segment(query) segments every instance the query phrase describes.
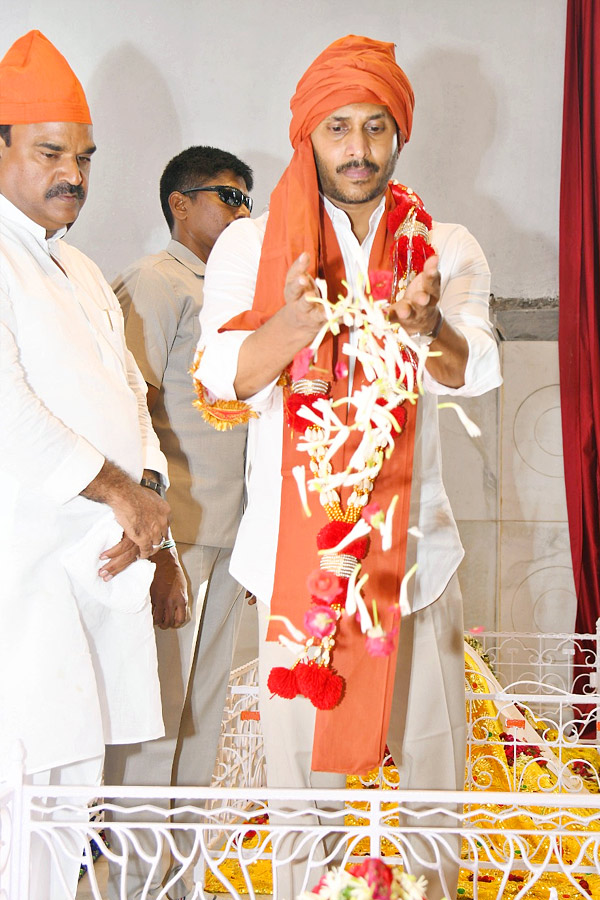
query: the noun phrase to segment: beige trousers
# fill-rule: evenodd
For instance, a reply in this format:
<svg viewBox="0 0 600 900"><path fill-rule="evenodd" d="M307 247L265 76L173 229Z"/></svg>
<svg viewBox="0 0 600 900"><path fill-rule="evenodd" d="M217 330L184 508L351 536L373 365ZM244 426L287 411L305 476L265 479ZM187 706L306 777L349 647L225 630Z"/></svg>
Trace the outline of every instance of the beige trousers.
<svg viewBox="0 0 600 900"><path fill-rule="evenodd" d="M464 689L463 614L460 588L455 574L437 601L403 620L400 631L398 659L388 743L400 774L400 788L416 791L430 789L462 790L464 782L466 731ZM297 698L292 701L270 696L266 683L271 667L278 665L290 666L290 652L277 644L264 641L268 619L268 608L259 603L259 701L267 764L268 787L345 787L345 778L336 774L312 772L310 768L315 717L315 710L306 698ZM438 855L429 841L413 838L407 854L407 867L416 875L424 875L428 880L428 900L455 897L459 867L446 852ZM303 870L300 859L283 877L276 895L283 900L297 895L302 888ZM453 818L444 816L425 820L434 826L455 824ZM456 854L460 848L460 839L452 836L449 841ZM416 823L412 818L404 824Z"/></svg>

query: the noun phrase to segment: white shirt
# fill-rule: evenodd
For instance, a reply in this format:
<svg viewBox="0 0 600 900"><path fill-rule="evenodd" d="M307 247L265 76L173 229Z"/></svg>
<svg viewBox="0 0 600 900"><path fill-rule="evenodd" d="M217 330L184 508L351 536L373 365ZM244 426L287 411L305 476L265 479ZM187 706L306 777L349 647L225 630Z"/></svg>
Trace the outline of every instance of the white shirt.
<svg viewBox="0 0 600 900"><path fill-rule="evenodd" d="M99 552L115 544L123 533L109 507L78 496L109 458L138 481L145 466L166 474L166 464L151 426L145 400L145 384L124 342L122 315L117 301L95 264L62 240L64 228L47 241L45 231L0 195L0 477L4 494L0 510L0 570L2 577L0 601L0 771L7 743L16 737L24 742L28 773L103 753L104 743L137 741L160 736L162 729L153 632L147 592L154 566L141 559L107 584L97 577Z"/></svg>
<svg viewBox="0 0 600 900"><path fill-rule="evenodd" d="M464 555L441 476L441 452L436 395L476 396L501 385L498 351L488 319L489 270L480 246L463 226L434 223L429 236L438 255L441 275L441 306L448 321L462 332L470 346L464 386L454 390L438 383L426 371L424 381L425 393L418 402L410 524L418 526L423 535L416 548L409 546L409 554L416 555L418 567L414 581L413 610L421 609L440 596ZM269 605L273 587L280 509L283 412L282 390L273 382L248 401L261 417L250 421L248 435L248 504L238 534L231 565L231 574L262 601ZM235 399L234 386L239 350L249 332L217 332L232 317L251 308L267 214L257 219L238 220L222 233L210 255L205 276L204 306L201 315L204 352L198 376L209 391L221 399ZM360 248L345 212L326 202L346 267L346 277L351 285L367 267L370 248L384 206L373 212L366 240Z"/></svg>

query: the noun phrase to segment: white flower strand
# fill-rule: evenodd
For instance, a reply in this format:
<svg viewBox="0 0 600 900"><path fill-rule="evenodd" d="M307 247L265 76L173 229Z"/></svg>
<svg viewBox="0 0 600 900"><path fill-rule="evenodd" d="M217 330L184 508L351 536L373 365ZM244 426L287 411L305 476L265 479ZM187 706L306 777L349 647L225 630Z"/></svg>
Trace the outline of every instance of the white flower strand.
<svg viewBox="0 0 600 900"><path fill-rule="evenodd" d="M292 468L292 472L297 484L303 509L308 518L312 515L308 502L305 477L305 470L304 466L299 465Z"/></svg>
<svg viewBox="0 0 600 900"><path fill-rule="evenodd" d="M350 396L334 401L324 396L309 406L302 406L297 413L307 421L306 431L299 437L297 449L309 453L311 478L306 482L296 466L293 471L297 482L303 507L309 515L307 490L317 491L322 506L339 502L343 488L352 489L347 505L357 507L366 505L385 458L389 458L400 428L393 411L403 403L414 405L423 390L423 378L428 356L438 355L413 340L398 323L391 323L387 314L390 302L373 300L367 277L354 293L345 281L346 295L339 295L335 304L328 301L326 281L315 279L320 295L308 298L322 306L327 320L309 347L315 359L321 343L328 333L339 335L342 324L354 329L354 340L343 344L342 353L361 362L366 382ZM360 577L361 565L359 562L349 580L345 612L350 615L359 613L363 633L373 626L361 592L368 576ZM330 461L354 431L361 433L360 441L345 471L334 473ZM379 527L384 551L391 549L393 516L398 499L397 495L392 500ZM328 552L339 553L355 539L368 533L370 528L361 518L349 534ZM479 436L480 431L459 406L451 402L443 402L438 408L453 408L470 436ZM407 584L416 571L416 564L403 577L400 593L400 609L402 616L410 611L407 595ZM350 426L341 421L334 409L347 405L354 407L354 422ZM416 366L402 352L402 345L410 349L416 361ZM421 536L417 528L409 530L416 539Z"/></svg>
<svg viewBox="0 0 600 900"><path fill-rule="evenodd" d="M352 529L335 547L324 549L318 551L319 555L328 554L339 554L348 546L355 541L369 534L371 530L371 526L363 519L361 517Z"/></svg>
<svg viewBox="0 0 600 900"><path fill-rule="evenodd" d="M438 409L442 409L446 408L454 410L470 437L476 438L481 436L481 430L467 415L462 407L453 402L444 402L438 404Z"/></svg>

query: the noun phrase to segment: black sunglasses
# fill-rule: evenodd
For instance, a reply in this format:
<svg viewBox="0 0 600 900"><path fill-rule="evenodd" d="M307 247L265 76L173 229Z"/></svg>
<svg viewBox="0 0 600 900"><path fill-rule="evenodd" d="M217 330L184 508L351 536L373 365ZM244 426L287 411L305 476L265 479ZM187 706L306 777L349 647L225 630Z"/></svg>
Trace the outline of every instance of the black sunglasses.
<svg viewBox="0 0 600 900"><path fill-rule="evenodd" d="M181 191L181 193L186 194L197 192L214 192L218 194L220 200L227 205L238 208L243 204L252 212L253 202L252 198L235 187L224 185L212 185L207 186L197 187Z"/></svg>

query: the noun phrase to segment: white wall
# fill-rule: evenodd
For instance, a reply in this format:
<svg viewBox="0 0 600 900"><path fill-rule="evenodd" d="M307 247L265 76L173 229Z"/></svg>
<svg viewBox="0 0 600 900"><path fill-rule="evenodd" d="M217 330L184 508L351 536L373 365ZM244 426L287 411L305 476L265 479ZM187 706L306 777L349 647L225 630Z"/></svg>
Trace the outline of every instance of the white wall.
<svg viewBox="0 0 600 900"><path fill-rule="evenodd" d="M420 193L434 218L464 222L481 241L493 270L493 292L501 297L557 296L558 200L565 12L566 0L211 0L104 0L96 4L74 0L23 0L0 7L1 54L17 36L34 27L43 31L68 58L88 93L98 146L89 201L71 239L100 264L109 279L140 254L161 248L168 237L158 202L158 178L168 158L193 143L210 143L236 153L255 168L257 205L259 212L291 154L288 141L289 99L306 65L333 39L353 32L397 43L397 57L414 84L417 101L413 138L402 154L396 175Z"/></svg>

